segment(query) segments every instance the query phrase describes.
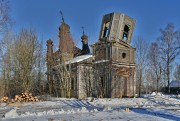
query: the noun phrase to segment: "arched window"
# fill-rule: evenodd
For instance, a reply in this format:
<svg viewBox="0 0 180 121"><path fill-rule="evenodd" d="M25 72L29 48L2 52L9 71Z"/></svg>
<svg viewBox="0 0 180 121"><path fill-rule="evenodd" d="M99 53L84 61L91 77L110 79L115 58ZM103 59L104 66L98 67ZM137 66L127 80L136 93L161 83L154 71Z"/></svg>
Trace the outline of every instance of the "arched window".
<svg viewBox="0 0 180 121"><path fill-rule="evenodd" d="M103 38L106 37L108 37L109 30L109 26L110 22L108 22L106 23L105 24L103 36Z"/></svg>
<svg viewBox="0 0 180 121"><path fill-rule="evenodd" d="M128 39L129 30L130 30L128 26L126 25L125 24L123 34L123 38L121 39L126 40Z"/></svg>

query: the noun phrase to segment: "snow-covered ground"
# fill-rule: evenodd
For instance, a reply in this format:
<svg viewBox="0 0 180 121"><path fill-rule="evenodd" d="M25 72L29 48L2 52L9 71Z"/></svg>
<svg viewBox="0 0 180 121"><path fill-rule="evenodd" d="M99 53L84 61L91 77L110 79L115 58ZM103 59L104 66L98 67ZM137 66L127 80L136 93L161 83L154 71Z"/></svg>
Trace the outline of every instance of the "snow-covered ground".
<svg viewBox="0 0 180 121"><path fill-rule="evenodd" d="M171 120L176 121L180 121L180 97L176 96L169 96L150 94L152 95L147 95L142 98L129 98L117 99L119 98L113 99L109 98L99 99L95 98L93 101L89 98L82 100L73 99L57 98L51 98L51 100L47 101L31 103L16 103L12 104L0 103L0 120L5 121L167 121Z"/></svg>

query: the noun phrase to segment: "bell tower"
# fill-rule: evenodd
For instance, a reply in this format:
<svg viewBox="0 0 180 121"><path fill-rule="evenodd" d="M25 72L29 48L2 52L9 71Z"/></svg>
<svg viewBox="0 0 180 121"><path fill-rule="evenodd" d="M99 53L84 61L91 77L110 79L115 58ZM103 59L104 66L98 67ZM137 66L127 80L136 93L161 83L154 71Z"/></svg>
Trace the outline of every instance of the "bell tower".
<svg viewBox="0 0 180 121"><path fill-rule="evenodd" d="M129 44L131 44L131 40L133 32L135 26L135 22L136 23L134 19L124 14L120 13L112 12L114 13L107 14L103 16L102 21L100 33L99 40L101 41L110 40L108 41L116 40L114 41L119 42L121 40Z"/></svg>
<svg viewBox="0 0 180 121"><path fill-rule="evenodd" d="M73 58L74 56L74 47L75 45L73 40L71 36L70 30L70 26L69 25L65 23L63 15L61 11L60 12L62 16L62 20L61 24L59 28L59 48L61 59L60 58L61 62L69 61L67 60L69 60Z"/></svg>
<svg viewBox="0 0 180 121"><path fill-rule="evenodd" d="M93 50L94 62L97 78L96 76L97 85L101 90L98 91L99 95L103 95L105 97L132 97L135 95L136 89L136 74L135 53L136 49L131 46L132 35L134 30L135 24L135 20L127 15L120 13L112 12L114 13L110 13L103 16L101 26L98 42L93 45L92 46Z"/></svg>

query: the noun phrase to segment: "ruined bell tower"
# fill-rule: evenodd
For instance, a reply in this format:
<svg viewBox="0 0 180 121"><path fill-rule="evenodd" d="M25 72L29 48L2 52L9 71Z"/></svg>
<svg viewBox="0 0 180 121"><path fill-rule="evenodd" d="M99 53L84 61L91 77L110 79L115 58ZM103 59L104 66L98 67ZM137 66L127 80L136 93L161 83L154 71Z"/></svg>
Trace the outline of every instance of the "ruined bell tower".
<svg viewBox="0 0 180 121"><path fill-rule="evenodd" d="M135 20L128 16L124 14L120 13L113 12L113 13L108 14L104 15L102 20L101 29L100 33L99 40L116 40L114 41L119 42L121 40L125 41L126 43L131 44L132 35L135 25Z"/></svg>
<svg viewBox="0 0 180 121"><path fill-rule="evenodd" d="M135 95L136 85L136 75L135 70L136 66L135 61L135 50L136 49L131 46L132 36L134 29L136 21L132 18L127 15L121 13L113 12L114 13L110 13L103 16L101 26L98 42L93 45L92 46L93 50L93 54L95 58L95 67L97 71L96 72L95 77L97 81L97 85L101 88L97 94L103 97L131 97Z"/></svg>

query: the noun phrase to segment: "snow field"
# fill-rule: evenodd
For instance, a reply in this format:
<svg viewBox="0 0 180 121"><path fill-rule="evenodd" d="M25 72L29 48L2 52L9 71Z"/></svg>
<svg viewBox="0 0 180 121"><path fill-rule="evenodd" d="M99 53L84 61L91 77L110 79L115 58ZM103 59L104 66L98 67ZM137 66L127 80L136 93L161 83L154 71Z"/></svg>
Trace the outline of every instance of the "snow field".
<svg viewBox="0 0 180 121"><path fill-rule="evenodd" d="M61 120L68 121L97 121L101 120L106 121L110 120L115 121L125 121L129 120L134 121L145 121L143 120L150 121L169 121L173 120L176 121L180 120L180 99L178 96L158 94L154 95L146 95L141 98L123 98L121 99L117 98L113 99L107 98L94 98L93 102L91 102L91 98L89 98L82 100L62 98L51 98L51 100L43 102L29 103L24 103L20 106L15 106L5 105L4 103L0 104L0 120L7 121L63 121Z"/></svg>

